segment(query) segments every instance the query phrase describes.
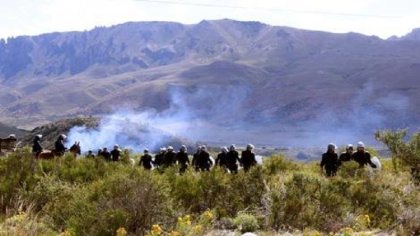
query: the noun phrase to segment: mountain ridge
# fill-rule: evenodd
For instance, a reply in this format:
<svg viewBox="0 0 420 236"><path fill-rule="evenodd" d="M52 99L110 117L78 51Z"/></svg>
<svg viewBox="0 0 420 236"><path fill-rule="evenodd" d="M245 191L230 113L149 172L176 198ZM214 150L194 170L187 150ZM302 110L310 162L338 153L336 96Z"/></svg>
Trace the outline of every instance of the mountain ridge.
<svg viewBox="0 0 420 236"><path fill-rule="evenodd" d="M239 127L247 125L256 128L263 126L275 130L282 124L288 129L295 126L305 126L309 129L322 129L318 124L329 121L333 130L343 126L352 126L362 130L366 129L412 127L418 128L416 121L420 114L418 73L420 75L420 41L406 40L383 40L374 36L365 36L357 33L337 34L269 25L257 22L243 22L224 19L188 25L170 22L131 22L109 27L100 27L84 32L54 33L30 37L19 37L0 42L0 121L21 127L30 128L52 121L82 115L107 115L124 106L140 112L151 108L160 113L177 106L189 112L195 119L206 119L218 125L228 124ZM224 111L221 106L229 107L229 112Z"/></svg>

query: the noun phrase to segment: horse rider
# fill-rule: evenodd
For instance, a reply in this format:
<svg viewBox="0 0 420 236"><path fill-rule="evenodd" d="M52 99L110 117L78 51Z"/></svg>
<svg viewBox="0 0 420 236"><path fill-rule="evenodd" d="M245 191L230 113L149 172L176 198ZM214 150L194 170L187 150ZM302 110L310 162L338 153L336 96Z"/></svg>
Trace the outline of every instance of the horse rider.
<svg viewBox="0 0 420 236"><path fill-rule="evenodd" d="M40 134L39 134L35 136L33 141L32 152L35 155L36 159L43 150L43 148L41 144L42 135Z"/></svg>
<svg viewBox="0 0 420 236"><path fill-rule="evenodd" d="M64 155L64 154L67 149L64 144L64 142L67 137L66 135L62 134L57 138L57 139L54 144L55 148L55 152L60 156Z"/></svg>

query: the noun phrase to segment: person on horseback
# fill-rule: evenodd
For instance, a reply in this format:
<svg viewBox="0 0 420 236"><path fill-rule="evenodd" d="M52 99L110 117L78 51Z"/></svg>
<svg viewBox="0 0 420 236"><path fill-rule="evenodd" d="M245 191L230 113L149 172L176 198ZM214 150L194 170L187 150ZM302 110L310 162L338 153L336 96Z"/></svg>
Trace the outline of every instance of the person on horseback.
<svg viewBox="0 0 420 236"><path fill-rule="evenodd" d="M40 156L39 155L43 150L41 143L42 136L43 135L39 134L35 136L33 141L32 152L35 156L36 157Z"/></svg>
<svg viewBox="0 0 420 236"><path fill-rule="evenodd" d="M54 150L56 154L60 156L64 155L64 153L65 153L67 149L64 144L65 140L67 137L66 135L62 134L57 138L57 140L55 142L54 147L55 145L55 150Z"/></svg>
<svg viewBox="0 0 420 236"><path fill-rule="evenodd" d="M253 166L257 164L256 157L255 159L255 155L253 152L254 147L252 144L248 144L246 148L246 150L241 153L241 162L243 166L245 172L249 171L249 169Z"/></svg>
<svg viewBox="0 0 420 236"><path fill-rule="evenodd" d="M148 170L152 169L152 157L149 153L149 151L146 147L144 150L144 154L140 159L139 165L144 167L144 168Z"/></svg>
<svg viewBox="0 0 420 236"><path fill-rule="evenodd" d="M180 167L179 171L180 173L184 173L190 164L189 157L188 159L187 147L184 145L182 145L179 152L176 154L175 158L177 162Z"/></svg>

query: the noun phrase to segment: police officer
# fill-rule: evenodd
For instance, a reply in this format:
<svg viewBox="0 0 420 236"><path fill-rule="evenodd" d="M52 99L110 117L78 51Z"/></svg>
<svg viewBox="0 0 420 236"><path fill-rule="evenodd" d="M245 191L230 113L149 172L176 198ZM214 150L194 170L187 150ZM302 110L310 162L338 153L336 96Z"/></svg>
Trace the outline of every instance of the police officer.
<svg viewBox="0 0 420 236"><path fill-rule="evenodd" d="M236 148L234 144L232 144L229 149L229 151L226 155L226 166L228 170L232 173L237 173L238 171L238 164L236 163L240 162L239 155L239 154L236 150Z"/></svg>
<svg viewBox="0 0 420 236"><path fill-rule="evenodd" d="M64 154L67 149L64 144L64 142L67 137L66 135L62 134L57 138L57 139L54 144L55 148L55 150L54 150L56 154L60 156L64 155Z"/></svg>
<svg viewBox="0 0 420 236"><path fill-rule="evenodd" d="M180 173L184 173L190 164L190 162L188 157L187 148L185 145L182 145L179 152L176 154L175 158L177 162L180 167L180 170L179 168Z"/></svg>
<svg viewBox="0 0 420 236"><path fill-rule="evenodd" d="M33 141L32 152L35 156L37 159L39 155L43 150L43 148L41 144L42 135L40 134L39 134L35 136Z"/></svg>
<svg viewBox="0 0 420 236"><path fill-rule="evenodd" d="M371 156L369 152L365 151L365 146L363 142L359 141L357 145L357 151L352 155L352 159L357 162L359 163L359 167L362 167L368 164L373 168L374 168L378 167L371 161Z"/></svg>
<svg viewBox="0 0 420 236"><path fill-rule="evenodd" d="M140 160L139 165L143 166L144 168L148 170L152 169L152 157L149 153L149 151L146 147L144 150L144 152L143 156L141 156Z"/></svg>
<svg viewBox="0 0 420 236"><path fill-rule="evenodd" d="M255 158L255 155L252 150L254 149L254 146L252 144L248 144L246 148L246 150L241 153L241 162L243 166L245 172L249 171L249 169L253 166L257 164L257 162Z"/></svg>
<svg viewBox="0 0 420 236"><path fill-rule="evenodd" d="M335 176L339 164L338 161L338 157L336 153L335 152L336 147L335 144L331 143L327 146L327 152L322 155L322 159L320 164L322 171L325 167L326 174L328 177Z"/></svg>

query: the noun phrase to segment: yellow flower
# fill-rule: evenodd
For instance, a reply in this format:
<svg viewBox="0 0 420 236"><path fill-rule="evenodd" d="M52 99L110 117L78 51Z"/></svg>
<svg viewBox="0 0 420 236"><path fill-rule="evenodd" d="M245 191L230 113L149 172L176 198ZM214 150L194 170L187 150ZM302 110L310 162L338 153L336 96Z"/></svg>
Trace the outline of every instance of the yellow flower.
<svg viewBox="0 0 420 236"><path fill-rule="evenodd" d="M167 235L170 236L180 236L182 235L178 232L176 231L172 231Z"/></svg>
<svg viewBox="0 0 420 236"><path fill-rule="evenodd" d="M353 234L353 229L349 227L347 227L343 229L343 235L345 236L349 236Z"/></svg>
<svg viewBox="0 0 420 236"><path fill-rule="evenodd" d="M204 217L209 220L212 220L213 218L214 217L212 212L210 211L205 211L203 214Z"/></svg>
<svg viewBox="0 0 420 236"><path fill-rule="evenodd" d="M59 234L59 236L71 236L72 235L69 231L65 230L65 231Z"/></svg>
<svg viewBox="0 0 420 236"><path fill-rule="evenodd" d="M162 231L161 227L157 224L153 224L155 225L152 225L152 227L151 231L152 235L161 235Z"/></svg>
<svg viewBox="0 0 420 236"><path fill-rule="evenodd" d="M197 225L192 228L194 229L192 229L194 234L198 234L202 233L203 229L204 228L200 225Z"/></svg>
<svg viewBox="0 0 420 236"><path fill-rule="evenodd" d="M191 225L191 216L189 215L187 215L183 217L178 217L178 224L181 225L187 225L187 226Z"/></svg>
<svg viewBox="0 0 420 236"><path fill-rule="evenodd" d="M120 227L116 232L117 236L126 236L127 234L127 232L125 228L124 227Z"/></svg>
<svg viewBox="0 0 420 236"><path fill-rule="evenodd" d="M369 226L371 222L370 219L369 215L366 214L366 216L365 214L363 218L365 219L363 219L367 226Z"/></svg>

